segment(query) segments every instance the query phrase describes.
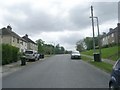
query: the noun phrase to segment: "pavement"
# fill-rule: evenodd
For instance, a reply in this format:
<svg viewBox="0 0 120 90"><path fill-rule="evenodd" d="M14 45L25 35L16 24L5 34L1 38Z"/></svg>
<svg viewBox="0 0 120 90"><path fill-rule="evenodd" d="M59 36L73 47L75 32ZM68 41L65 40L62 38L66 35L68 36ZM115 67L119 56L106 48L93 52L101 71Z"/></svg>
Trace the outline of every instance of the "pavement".
<svg viewBox="0 0 120 90"><path fill-rule="evenodd" d="M26 66L31 64L34 63L38 62L38 61L34 62L26 62L26 65L22 66L21 65L21 60L19 60L19 61L5 65L1 66L0 67L3 69L1 70L0 71L2 73L2 77L3 77L10 74L23 68ZM45 59L43 59L39 59L40 62L41 61Z"/></svg>
<svg viewBox="0 0 120 90"><path fill-rule="evenodd" d="M33 64L34 63L25 66L24 69L19 70L8 75L2 78L3 82L3 88L106 88L108 87L108 83L110 78L110 75L107 73L86 62L85 62L82 60L71 60L70 55L54 55L56 56L52 56L42 61L38 61Z"/></svg>
<svg viewBox="0 0 120 90"><path fill-rule="evenodd" d="M116 61L115 61L108 59L102 59L104 58L100 59L104 62L114 65ZM89 55L81 54L83 56L90 58L94 60L94 57Z"/></svg>

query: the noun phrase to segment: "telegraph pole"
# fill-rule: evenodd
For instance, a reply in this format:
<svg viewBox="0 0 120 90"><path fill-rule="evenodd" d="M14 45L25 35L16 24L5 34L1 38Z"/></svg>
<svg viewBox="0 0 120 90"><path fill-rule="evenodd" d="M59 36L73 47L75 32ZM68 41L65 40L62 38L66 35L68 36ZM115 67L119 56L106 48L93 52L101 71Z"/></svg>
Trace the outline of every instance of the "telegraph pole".
<svg viewBox="0 0 120 90"><path fill-rule="evenodd" d="M97 52L95 50L95 38L94 29L94 25L93 12L93 6L91 6L91 13L92 23L93 35L93 50L94 52L93 53Z"/></svg>

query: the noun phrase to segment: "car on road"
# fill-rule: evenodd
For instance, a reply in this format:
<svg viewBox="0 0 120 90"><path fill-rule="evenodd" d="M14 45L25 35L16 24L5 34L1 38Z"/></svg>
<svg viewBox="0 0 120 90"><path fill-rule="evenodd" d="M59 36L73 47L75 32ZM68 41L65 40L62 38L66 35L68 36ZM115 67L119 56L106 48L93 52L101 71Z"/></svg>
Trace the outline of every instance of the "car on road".
<svg viewBox="0 0 120 90"><path fill-rule="evenodd" d="M120 57L118 60L113 67L113 68L110 81L109 82L109 86L110 90L120 90Z"/></svg>
<svg viewBox="0 0 120 90"><path fill-rule="evenodd" d="M39 54L38 56L37 51L31 50L26 50L24 53L26 57L26 58L29 62L30 60L34 61L39 60Z"/></svg>
<svg viewBox="0 0 120 90"><path fill-rule="evenodd" d="M39 58L42 59L44 58L44 54L40 53L42 54L39 54Z"/></svg>
<svg viewBox="0 0 120 90"><path fill-rule="evenodd" d="M71 55L71 59L81 59L81 56L79 51L72 51Z"/></svg>

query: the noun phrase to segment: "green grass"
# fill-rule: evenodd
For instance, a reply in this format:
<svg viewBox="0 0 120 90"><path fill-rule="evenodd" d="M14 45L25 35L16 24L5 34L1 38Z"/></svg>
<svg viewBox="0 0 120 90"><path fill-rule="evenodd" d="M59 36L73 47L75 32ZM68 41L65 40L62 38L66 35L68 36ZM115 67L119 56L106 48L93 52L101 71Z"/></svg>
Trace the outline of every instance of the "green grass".
<svg viewBox="0 0 120 90"><path fill-rule="evenodd" d="M103 62L94 62L93 59L83 56L82 55L82 60L83 60L101 69L109 73L111 73L113 65Z"/></svg>
<svg viewBox="0 0 120 90"><path fill-rule="evenodd" d="M90 63L95 66L109 73L111 73L113 65L103 62L97 62L91 61Z"/></svg>
<svg viewBox="0 0 120 90"><path fill-rule="evenodd" d="M82 60L87 61L92 61L93 59L83 56L81 56Z"/></svg>
<svg viewBox="0 0 120 90"><path fill-rule="evenodd" d="M108 59L107 58L111 57L112 60L117 60L118 59L118 56L117 55L115 55L118 52L118 46L110 47L109 48L102 48L101 51L102 52L102 58ZM81 52L81 54L86 54L87 55L93 56L93 50L88 50L89 51ZM95 51L98 52L98 50ZM113 57L111 57L112 55ZM113 56L114 55L114 56Z"/></svg>

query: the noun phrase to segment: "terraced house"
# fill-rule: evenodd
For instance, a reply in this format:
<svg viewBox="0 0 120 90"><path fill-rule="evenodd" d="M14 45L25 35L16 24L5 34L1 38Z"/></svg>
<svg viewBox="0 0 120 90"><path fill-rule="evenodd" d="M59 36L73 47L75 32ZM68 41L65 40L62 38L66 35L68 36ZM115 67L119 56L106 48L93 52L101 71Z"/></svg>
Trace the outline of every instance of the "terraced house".
<svg viewBox="0 0 120 90"><path fill-rule="evenodd" d="M27 48L27 41L19 36L19 35L12 31L12 30L11 26L7 26L7 28L5 27L1 29L0 28L0 32L2 32L1 39L3 44L8 44L16 47L19 48L19 51L22 52L26 50Z"/></svg>
<svg viewBox="0 0 120 90"><path fill-rule="evenodd" d="M104 32L101 38L101 45L104 46L108 45L109 47L109 45L118 44L119 40L119 35L120 35L118 26L119 27L120 26L119 22L117 26L117 27L113 29L111 28L110 28L108 33L107 34L105 33Z"/></svg>
<svg viewBox="0 0 120 90"><path fill-rule="evenodd" d="M25 39L27 42L27 49L29 50L33 50L37 51L38 50L38 46L37 45L34 41L27 37L29 36L27 34L21 38Z"/></svg>

